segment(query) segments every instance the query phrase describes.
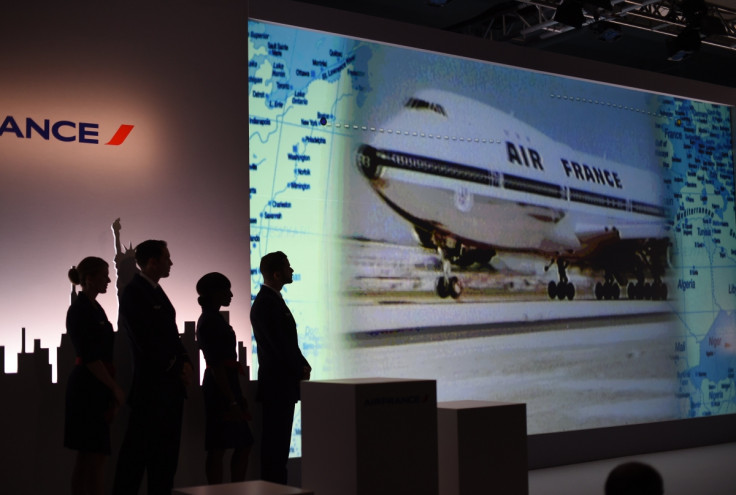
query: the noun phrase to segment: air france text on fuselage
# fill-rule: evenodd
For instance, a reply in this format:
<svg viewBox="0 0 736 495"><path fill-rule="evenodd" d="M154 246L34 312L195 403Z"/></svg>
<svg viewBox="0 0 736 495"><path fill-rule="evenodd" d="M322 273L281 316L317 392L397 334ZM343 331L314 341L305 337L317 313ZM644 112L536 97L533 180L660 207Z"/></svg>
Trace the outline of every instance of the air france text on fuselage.
<svg viewBox="0 0 736 495"><path fill-rule="evenodd" d="M565 173L568 178L573 178L580 181L594 183L619 189L623 189L623 184L617 172L602 168L579 163L573 160L569 160L564 158L560 158L561 164ZM538 170L544 171L543 157L537 150L507 141L506 144L508 162L521 166Z"/></svg>

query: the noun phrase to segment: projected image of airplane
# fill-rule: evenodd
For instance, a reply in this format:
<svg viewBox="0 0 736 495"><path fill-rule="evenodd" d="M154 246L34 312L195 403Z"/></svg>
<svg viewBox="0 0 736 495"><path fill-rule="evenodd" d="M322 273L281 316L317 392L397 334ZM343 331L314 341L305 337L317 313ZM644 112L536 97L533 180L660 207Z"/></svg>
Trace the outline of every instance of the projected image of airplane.
<svg viewBox="0 0 736 495"><path fill-rule="evenodd" d="M576 287L569 281L566 269L572 265L603 277L595 285L594 294L597 299L620 299L622 287L629 299L667 299L667 285L663 282L670 243L665 216L662 179L652 172L583 153L554 140L512 116L470 98L442 91L425 90L409 98L397 114L356 150L357 167L378 196L412 226L419 244L437 251L442 261L442 274L434 284L438 296L458 298L463 290L463 281L453 273L453 266L486 265L516 256L544 258L547 269L557 269L557 280L548 283L548 297L573 300Z"/></svg>

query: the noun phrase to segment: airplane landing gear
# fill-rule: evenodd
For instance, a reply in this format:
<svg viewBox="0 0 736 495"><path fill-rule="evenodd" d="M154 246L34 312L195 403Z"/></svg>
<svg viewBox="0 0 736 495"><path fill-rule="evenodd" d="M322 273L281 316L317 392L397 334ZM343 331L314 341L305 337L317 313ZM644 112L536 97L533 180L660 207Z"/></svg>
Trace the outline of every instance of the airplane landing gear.
<svg viewBox="0 0 736 495"><path fill-rule="evenodd" d="M551 299L555 299L556 296L560 300L567 298L572 301L575 296L575 288L573 284L569 282L563 282L555 283L554 281L550 281L548 285L548 294Z"/></svg>
<svg viewBox="0 0 736 495"><path fill-rule="evenodd" d="M437 279L435 286L436 293L442 298L452 297L453 299L457 299L462 292L463 288L462 284L456 276L446 278L443 276Z"/></svg>
<svg viewBox="0 0 736 495"><path fill-rule="evenodd" d="M451 263L446 256L443 248L438 248L442 261L443 275L438 278L435 284L436 293L442 298L452 297L453 299L457 299L461 294L463 290L463 286L458 277L451 275Z"/></svg>
<svg viewBox="0 0 736 495"><path fill-rule="evenodd" d="M598 301L604 299L607 300L619 300L621 290L613 275L608 270L605 276L605 280L602 285L599 281L595 286L595 296Z"/></svg>
<svg viewBox="0 0 736 495"><path fill-rule="evenodd" d="M664 271L661 266L650 261L653 256L645 253L641 257L642 261L639 266L634 267L637 281L636 283L630 282L627 288L627 295L630 300L666 300L668 291L666 284L662 282L661 276ZM644 270L648 268L654 279L653 283L646 282Z"/></svg>
<svg viewBox="0 0 736 495"><path fill-rule="evenodd" d="M667 300L668 292L667 285L660 281L655 281L653 288L653 295L655 299L662 300Z"/></svg>
<svg viewBox="0 0 736 495"><path fill-rule="evenodd" d="M618 300L620 296L620 286L615 282L611 282L607 281L602 284L600 282L596 283L595 288L595 296L597 300L605 299L608 300L615 299L613 300Z"/></svg>
<svg viewBox="0 0 736 495"><path fill-rule="evenodd" d="M627 293L629 300L667 300L668 289L666 284L659 280L655 280L651 285L647 282L640 281L635 284L633 282L628 284Z"/></svg>
<svg viewBox="0 0 736 495"><path fill-rule="evenodd" d="M630 300L667 300L668 292L667 286L662 280L668 260L667 259L667 253L670 245L668 240L661 240L663 241L654 242L644 247L638 255L637 263L633 266L637 282L628 284L627 291L627 295ZM650 273L653 279L651 284L645 281L646 271Z"/></svg>
<svg viewBox="0 0 736 495"><path fill-rule="evenodd" d="M572 301L575 296L575 287L568 279L566 273L566 268L570 263L562 258L552 259L549 265L545 266L545 271L548 270L551 265L556 262L558 270L559 282L550 281L548 285L548 296L554 300L556 296L560 300L568 299Z"/></svg>

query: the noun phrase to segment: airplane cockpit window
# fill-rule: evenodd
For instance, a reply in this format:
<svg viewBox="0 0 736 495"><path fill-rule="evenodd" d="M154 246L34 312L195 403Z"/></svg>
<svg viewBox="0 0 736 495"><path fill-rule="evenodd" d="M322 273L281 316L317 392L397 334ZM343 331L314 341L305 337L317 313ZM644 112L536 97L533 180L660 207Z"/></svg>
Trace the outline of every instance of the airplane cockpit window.
<svg viewBox="0 0 736 495"><path fill-rule="evenodd" d="M408 99L405 105L406 108L419 109L424 109L429 110L444 116L448 116L447 115L444 108L439 104L433 103L417 98L411 98Z"/></svg>

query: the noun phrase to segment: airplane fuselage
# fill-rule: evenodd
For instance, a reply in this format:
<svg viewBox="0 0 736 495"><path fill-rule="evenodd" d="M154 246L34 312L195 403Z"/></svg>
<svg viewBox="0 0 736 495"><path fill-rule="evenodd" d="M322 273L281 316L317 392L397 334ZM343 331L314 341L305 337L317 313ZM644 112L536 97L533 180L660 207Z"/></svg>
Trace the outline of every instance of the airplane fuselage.
<svg viewBox="0 0 736 495"><path fill-rule="evenodd" d="M664 219L663 183L654 173L577 151L548 137L525 123L492 107L464 97L441 91L425 91L417 95L358 150L359 166L375 191L395 210L416 226L450 235L465 243L503 250L549 253L584 253L591 239L611 238L624 239L663 238L667 236Z"/></svg>

